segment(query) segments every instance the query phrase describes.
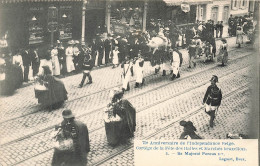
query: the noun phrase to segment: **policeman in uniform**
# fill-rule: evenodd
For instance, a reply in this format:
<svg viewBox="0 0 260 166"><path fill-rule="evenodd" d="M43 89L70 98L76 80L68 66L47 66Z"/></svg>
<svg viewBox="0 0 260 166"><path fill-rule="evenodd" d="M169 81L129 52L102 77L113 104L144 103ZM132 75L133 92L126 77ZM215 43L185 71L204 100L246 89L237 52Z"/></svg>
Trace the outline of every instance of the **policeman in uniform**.
<svg viewBox="0 0 260 166"><path fill-rule="evenodd" d="M215 118L215 114L219 107L221 103L222 98L222 94L221 89L217 87L216 83L218 82L218 77L215 75L214 74L210 81L211 83L212 84L208 87L203 100L203 106L206 102L205 111L210 117L210 127L213 127L213 122Z"/></svg>
<svg viewBox="0 0 260 166"><path fill-rule="evenodd" d="M83 71L83 75L82 80L78 87L78 88L82 88L83 85L85 81L86 77L88 77L88 81L87 84L91 84L92 82L92 80L91 71L94 66L94 60L92 59L91 52L92 51L90 47L85 48L83 49L84 53L84 58L82 67Z"/></svg>

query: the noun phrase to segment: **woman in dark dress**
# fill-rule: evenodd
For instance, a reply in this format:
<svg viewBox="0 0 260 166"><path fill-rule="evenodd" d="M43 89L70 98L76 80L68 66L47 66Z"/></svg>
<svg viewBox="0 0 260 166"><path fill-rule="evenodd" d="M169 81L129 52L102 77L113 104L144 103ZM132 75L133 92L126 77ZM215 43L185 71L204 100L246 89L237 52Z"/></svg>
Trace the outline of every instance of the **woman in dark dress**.
<svg viewBox="0 0 260 166"><path fill-rule="evenodd" d="M64 102L64 101L68 99L66 89L62 81L51 75L51 71L49 68L49 66L42 66L43 70L43 75L39 76L39 80L40 84L45 86L47 88L43 89L45 88L42 89L35 87L35 95L37 99L38 97L38 103L42 103L44 105L48 107L50 107L50 109L60 107Z"/></svg>
<svg viewBox="0 0 260 166"><path fill-rule="evenodd" d="M16 89L17 89L22 85L23 75L22 68L19 66L12 64L10 59L3 57L5 58L0 58L1 59L0 66L1 73L0 84L0 94L3 95L12 95Z"/></svg>
<svg viewBox="0 0 260 166"><path fill-rule="evenodd" d="M115 89L112 94L111 96L113 96L111 101L112 102L108 104L108 110L106 111L109 115L108 116L110 117L105 118L105 125L106 133L109 144L114 145L118 144L121 141L125 141L129 138L133 137L136 127L136 111L135 109L129 101L125 99L122 99L123 95L123 92L118 89Z"/></svg>

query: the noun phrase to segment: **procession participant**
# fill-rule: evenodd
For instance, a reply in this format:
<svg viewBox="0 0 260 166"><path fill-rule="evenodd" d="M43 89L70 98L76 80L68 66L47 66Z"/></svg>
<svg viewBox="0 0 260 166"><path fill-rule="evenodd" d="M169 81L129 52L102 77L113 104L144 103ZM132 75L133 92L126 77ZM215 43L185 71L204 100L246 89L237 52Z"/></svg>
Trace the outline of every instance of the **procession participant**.
<svg viewBox="0 0 260 166"><path fill-rule="evenodd" d="M128 100L123 98L123 91L120 91L119 88L115 88L114 90L110 91L111 102L107 105L106 115L104 119L105 121L105 126L107 139L109 144L113 146L117 145L120 141L124 142L129 138L133 137L136 129L136 110L133 106Z"/></svg>
<svg viewBox="0 0 260 166"><path fill-rule="evenodd" d="M66 64L67 72L69 73L75 70L75 65L74 67L73 58L74 50L73 48L74 42L75 41L71 40L67 43L70 45L66 48L65 55L66 53Z"/></svg>
<svg viewBox="0 0 260 166"><path fill-rule="evenodd" d="M238 48L242 47L241 46L242 43L243 45L243 35L245 35L245 33L243 31L242 27L240 26L237 27L236 36L236 44L238 44Z"/></svg>
<svg viewBox="0 0 260 166"><path fill-rule="evenodd" d="M195 133L195 131L197 131L192 122L190 121L182 121L184 120L180 121L180 125L184 127L184 131L182 133L180 137L180 139L203 139L200 136Z"/></svg>
<svg viewBox="0 0 260 166"><path fill-rule="evenodd" d="M171 64L172 56L170 51L168 52L162 50L159 52L163 55L159 55L161 56L162 66L163 72L162 76L166 76L166 72L169 71L170 71L170 74L172 74L172 68Z"/></svg>
<svg viewBox="0 0 260 166"><path fill-rule="evenodd" d="M24 69L24 82L28 82L29 71L31 64L31 59L29 54L29 50L26 48L25 48L22 53L21 55L22 57Z"/></svg>
<svg viewBox="0 0 260 166"><path fill-rule="evenodd" d="M22 70L20 66L12 64L12 62L6 59L5 54L2 54L0 57L0 95L12 95L16 89L20 87L22 85L23 79Z"/></svg>
<svg viewBox="0 0 260 166"><path fill-rule="evenodd" d="M64 101L68 99L67 94L66 87L65 89L64 83L57 78L51 75L51 71L49 67L50 66L42 66L43 70L43 74L41 75L39 75L39 80L38 80L41 85L42 86L36 86L35 89L35 97L38 98L38 103L42 103L43 105L48 107L51 111L53 108L55 109L61 106L64 102Z"/></svg>
<svg viewBox="0 0 260 166"><path fill-rule="evenodd" d="M48 50L44 57L40 61L39 71L37 75L42 75L44 71L43 70L42 66L49 66L49 68L51 72L51 75L53 72L52 68L53 70L52 61L51 52L52 51Z"/></svg>
<svg viewBox="0 0 260 166"><path fill-rule="evenodd" d="M143 85L144 81L143 74L144 58L143 60L141 53L141 50L139 50L138 57L139 58L135 61L135 65L134 68L135 66L136 81L135 88L137 88L141 86L139 85Z"/></svg>
<svg viewBox="0 0 260 166"><path fill-rule="evenodd" d="M93 60L94 65L94 67L96 63L97 49L98 48L96 38L93 38L93 39L90 45L91 45L91 56Z"/></svg>
<svg viewBox="0 0 260 166"><path fill-rule="evenodd" d="M151 62L153 67L155 64L155 74L157 74L160 70L161 66L160 68L160 62L163 52L160 48L160 51L158 47L156 49L155 47L152 53Z"/></svg>
<svg viewBox="0 0 260 166"><path fill-rule="evenodd" d="M104 43L103 38L102 40L99 36L97 40L97 45L98 59L97 65L99 66L102 65L102 61L104 56Z"/></svg>
<svg viewBox="0 0 260 166"><path fill-rule="evenodd" d="M33 48L30 54L32 63L33 77L35 77L38 73L39 72L40 60L38 53L38 48L35 48L34 50Z"/></svg>
<svg viewBox="0 0 260 166"><path fill-rule="evenodd" d="M61 41L60 43L59 39L57 42L58 46L58 55L60 66L62 76L63 75L65 75L67 71L66 66L66 60L65 49L62 43Z"/></svg>
<svg viewBox="0 0 260 166"><path fill-rule="evenodd" d="M58 58L58 51L57 46L54 46L52 50L51 51L52 65L53 71L53 75L55 76L59 76L60 74L60 66Z"/></svg>
<svg viewBox="0 0 260 166"><path fill-rule="evenodd" d="M91 84L92 82L92 80L91 71L94 65L94 62L92 58L91 57L91 52L90 48L86 48L84 51L84 60L82 68L83 70L83 77L81 83L79 84L79 88L83 88L82 87L85 81L86 77L88 77L88 83L86 84Z"/></svg>
<svg viewBox="0 0 260 166"><path fill-rule="evenodd" d="M104 42L105 56L105 64L107 65L109 62L109 57L111 53L112 49L112 41L110 40L110 36L109 34Z"/></svg>
<svg viewBox="0 0 260 166"><path fill-rule="evenodd" d="M197 49L196 45L196 41L193 39L191 42L191 43L188 48L189 58L189 64L188 68L195 67L196 67L196 63L194 59L196 55L196 49Z"/></svg>
<svg viewBox="0 0 260 166"><path fill-rule="evenodd" d="M180 77L179 71L180 65L180 57L179 52L177 48L173 48L175 49L171 50L172 58L172 68L173 74L171 78L171 80L175 80L173 79L178 78Z"/></svg>
<svg viewBox="0 0 260 166"><path fill-rule="evenodd" d="M56 136L57 141L62 141L68 139L72 140L71 145L71 149L67 150L60 150L58 146L54 148L54 152L51 166L62 166L60 165L69 166L86 166L87 162L87 153L90 152L90 148L89 133L87 126L83 123L81 121L75 120L75 116L72 112L71 110L67 109L62 112L63 120L60 125L61 126L55 126L55 130L60 130Z"/></svg>
<svg viewBox="0 0 260 166"><path fill-rule="evenodd" d="M220 21L218 21L215 26L216 34L216 38L220 37L219 36L220 28Z"/></svg>
<svg viewBox="0 0 260 166"><path fill-rule="evenodd" d="M112 52L112 59L113 67L112 68L118 67L119 63L119 53L118 46L115 46L115 48Z"/></svg>
<svg viewBox="0 0 260 166"><path fill-rule="evenodd" d="M221 104L222 97L222 93L220 88L218 88L216 84L218 81L218 77L215 75L213 75L210 81L211 83L212 84L208 87L203 99L203 106L206 102L205 111L210 117L210 127L213 127L213 124L215 117L216 112Z"/></svg>
<svg viewBox="0 0 260 166"><path fill-rule="evenodd" d="M79 47L79 41L77 40L74 41L73 52L73 60L74 66L77 72L79 69L79 56L80 52Z"/></svg>
<svg viewBox="0 0 260 166"><path fill-rule="evenodd" d="M133 64L129 57L128 56L124 59L126 60L122 63L121 67L123 70L121 75L122 81L122 90L124 91L128 91L130 90L130 86L129 83L131 75L133 75L132 71L133 65Z"/></svg>
<svg viewBox="0 0 260 166"><path fill-rule="evenodd" d="M222 41L222 44L220 45L218 58L217 61L222 63L222 67L223 66L227 63L228 59L228 54L227 47L228 49L227 40L225 39L220 40Z"/></svg>
<svg viewBox="0 0 260 166"><path fill-rule="evenodd" d="M213 55L211 55L212 53L212 47L210 43L208 42L206 42L204 50L205 55L204 62L206 62L210 56L211 59L209 60L213 60Z"/></svg>
<svg viewBox="0 0 260 166"><path fill-rule="evenodd" d="M220 38L222 38L224 25L223 26L223 21L220 21L219 28L220 34Z"/></svg>

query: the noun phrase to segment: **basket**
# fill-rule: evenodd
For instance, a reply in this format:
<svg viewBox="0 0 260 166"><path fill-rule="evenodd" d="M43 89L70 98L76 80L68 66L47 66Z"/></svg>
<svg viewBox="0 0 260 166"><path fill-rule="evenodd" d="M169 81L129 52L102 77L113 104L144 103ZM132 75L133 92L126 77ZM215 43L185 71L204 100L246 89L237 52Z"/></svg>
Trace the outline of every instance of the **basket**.
<svg viewBox="0 0 260 166"><path fill-rule="evenodd" d="M122 120L119 121L105 122L105 129L108 143L113 146L117 145L119 143L120 139L121 130L122 126Z"/></svg>

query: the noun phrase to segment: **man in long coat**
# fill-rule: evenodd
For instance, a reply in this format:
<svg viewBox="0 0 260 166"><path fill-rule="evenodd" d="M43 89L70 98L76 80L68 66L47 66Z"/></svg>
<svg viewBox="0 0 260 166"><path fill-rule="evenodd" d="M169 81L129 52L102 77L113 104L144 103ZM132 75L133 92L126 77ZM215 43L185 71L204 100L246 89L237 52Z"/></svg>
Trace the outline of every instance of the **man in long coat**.
<svg viewBox="0 0 260 166"><path fill-rule="evenodd" d="M29 69L31 65L31 57L30 57L28 49L25 49L22 53L22 57L24 69L24 82L28 82Z"/></svg>
<svg viewBox="0 0 260 166"><path fill-rule="evenodd" d="M73 115L72 111L67 109L62 112L63 119L64 119L61 124L61 128L65 131L67 135L73 139L74 148L75 150L65 157L64 155L56 150L54 153L53 158L52 164L53 166L65 164L65 165L82 166L86 166L87 162L87 154L90 150L89 137L88 129L86 125L83 123L77 120L75 120L75 116Z"/></svg>

